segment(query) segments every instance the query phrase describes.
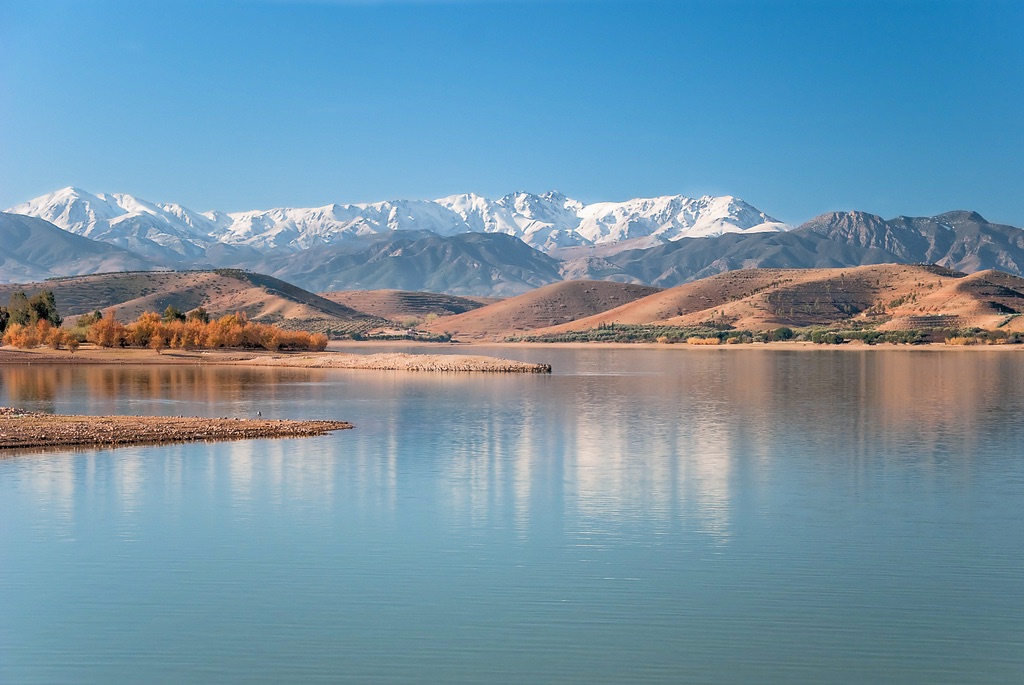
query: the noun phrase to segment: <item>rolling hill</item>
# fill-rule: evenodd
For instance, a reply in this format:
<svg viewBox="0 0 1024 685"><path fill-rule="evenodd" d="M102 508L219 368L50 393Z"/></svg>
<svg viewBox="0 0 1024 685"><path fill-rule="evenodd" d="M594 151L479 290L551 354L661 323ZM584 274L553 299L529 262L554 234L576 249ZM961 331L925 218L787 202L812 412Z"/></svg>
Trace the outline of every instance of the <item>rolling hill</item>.
<svg viewBox="0 0 1024 685"><path fill-rule="evenodd" d="M653 287L604 281L565 281L538 288L527 293L454 316L444 317L423 326L435 332L452 332L461 340L502 339L510 335L562 322L572 321L657 293L658 289Z"/></svg>
<svg viewBox="0 0 1024 685"><path fill-rule="evenodd" d="M182 272L125 272L53 279L41 282L0 286L0 302L6 302L12 292L22 290L30 293L45 289L53 291L61 314L66 317L90 313L95 310L115 309L120 320L132 320L145 311L162 311L171 305L184 312L202 306L213 316L243 311L254 321L278 324L288 328L316 331L361 332L389 325L385 319L360 312L269 276L232 270Z"/></svg>
<svg viewBox="0 0 1024 685"><path fill-rule="evenodd" d="M321 293L322 297L362 312L394 321L400 321L407 318L423 318L427 316L449 316L463 313L496 302L496 298L465 297L434 293L384 289L386 290L357 290L337 291Z"/></svg>
<svg viewBox="0 0 1024 685"><path fill-rule="evenodd" d="M931 265L897 265L887 264L837 269L757 269L729 272L672 288L586 318L533 331L537 335L587 330L611 324L674 326L712 325L751 330L768 330L780 327L832 326L848 322L875 326L880 330L903 330L925 328L951 329L975 326L988 329L1020 330L1022 321L1015 315L1024 313L1024 278L992 270L970 275Z"/></svg>

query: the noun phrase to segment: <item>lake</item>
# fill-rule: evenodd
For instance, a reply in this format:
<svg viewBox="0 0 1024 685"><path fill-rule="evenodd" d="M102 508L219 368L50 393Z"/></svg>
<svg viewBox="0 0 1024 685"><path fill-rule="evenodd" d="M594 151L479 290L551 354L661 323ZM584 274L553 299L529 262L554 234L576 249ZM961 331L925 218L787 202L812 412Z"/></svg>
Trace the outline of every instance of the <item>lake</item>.
<svg viewBox="0 0 1024 685"><path fill-rule="evenodd" d="M393 683L1019 683L1024 675L1024 351L567 349L533 347L495 349L495 354L554 364L553 375L455 375L390 372L194 367L0 367L0 403L53 412L343 419L357 428L317 438L23 454L0 459L0 683L358 682Z"/></svg>

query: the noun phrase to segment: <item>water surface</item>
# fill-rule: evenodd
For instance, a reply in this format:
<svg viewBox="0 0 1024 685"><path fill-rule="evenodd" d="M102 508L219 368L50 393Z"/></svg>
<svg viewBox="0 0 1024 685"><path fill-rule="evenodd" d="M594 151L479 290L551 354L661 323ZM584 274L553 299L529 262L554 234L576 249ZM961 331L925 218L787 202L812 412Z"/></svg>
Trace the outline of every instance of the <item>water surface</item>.
<svg viewBox="0 0 1024 685"><path fill-rule="evenodd" d="M1024 353L990 352L502 348L499 354L554 364L552 377L197 367L0 367L0 403L58 412L350 419L357 429L319 438L168 446L22 455L0 460L0 683L226 682L931 683L1024 682Z"/></svg>

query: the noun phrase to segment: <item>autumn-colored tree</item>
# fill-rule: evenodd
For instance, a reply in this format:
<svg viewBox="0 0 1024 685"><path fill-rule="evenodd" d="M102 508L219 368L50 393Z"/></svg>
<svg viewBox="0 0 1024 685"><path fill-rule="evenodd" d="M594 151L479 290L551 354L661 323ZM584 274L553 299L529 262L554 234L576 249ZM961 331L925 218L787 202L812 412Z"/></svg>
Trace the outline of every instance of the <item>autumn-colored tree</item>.
<svg viewBox="0 0 1024 685"><path fill-rule="evenodd" d="M24 349L28 349L38 346L39 342L36 332L36 327L17 323L12 323L8 325L3 337L3 343L6 345L12 345Z"/></svg>
<svg viewBox="0 0 1024 685"><path fill-rule="evenodd" d="M90 326L86 338L98 346L107 348L128 345L126 327L117 320L114 310L109 310L100 320Z"/></svg>
<svg viewBox="0 0 1024 685"><path fill-rule="evenodd" d="M179 349L241 348L279 350L324 350L328 341L327 335L285 330L276 326L250 322L243 312L227 315L212 321L205 321L200 316L190 316L184 321L175 317L169 323L157 312L145 312L134 321L125 325L117 321L114 311L110 311L88 326L87 339L101 347L127 346L148 347L159 352L169 347ZM13 337L30 342L33 336L49 344L53 333L49 323L41 321L31 335L20 329L15 329ZM75 336L63 333L53 344L68 344L68 340Z"/></svg>
<svg viewBox="0 0 1024 685"><path fill-rule="evenodd" d="M144 312L136 321L126 325L126 333L127 339L130 345L140 347L149 345L153 337L163 335L163 322L160 316L154 312Z"/></svg>

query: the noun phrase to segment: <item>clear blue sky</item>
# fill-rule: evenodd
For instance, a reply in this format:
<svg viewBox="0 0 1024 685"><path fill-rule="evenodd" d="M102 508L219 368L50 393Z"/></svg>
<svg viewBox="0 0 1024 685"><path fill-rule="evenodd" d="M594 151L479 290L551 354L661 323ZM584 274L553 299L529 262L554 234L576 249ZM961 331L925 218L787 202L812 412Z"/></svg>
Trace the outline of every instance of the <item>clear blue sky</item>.
<svg viewBox="0 0 1024 685"><path fill-rule="evenodd" d="M149 2L5 0L0 5L0 208L70 184L95 192L124 192L199 209L235 210L441 196L470 190L493 198L514 190L541 191L554 188L587 202L677 193L737 195L785 221L798 223L824 211L856 208L888 216L931 214L955 208L975 209L991 220L1024 224L1024 2L788 2L780 1L376 2Z"/></svg>

